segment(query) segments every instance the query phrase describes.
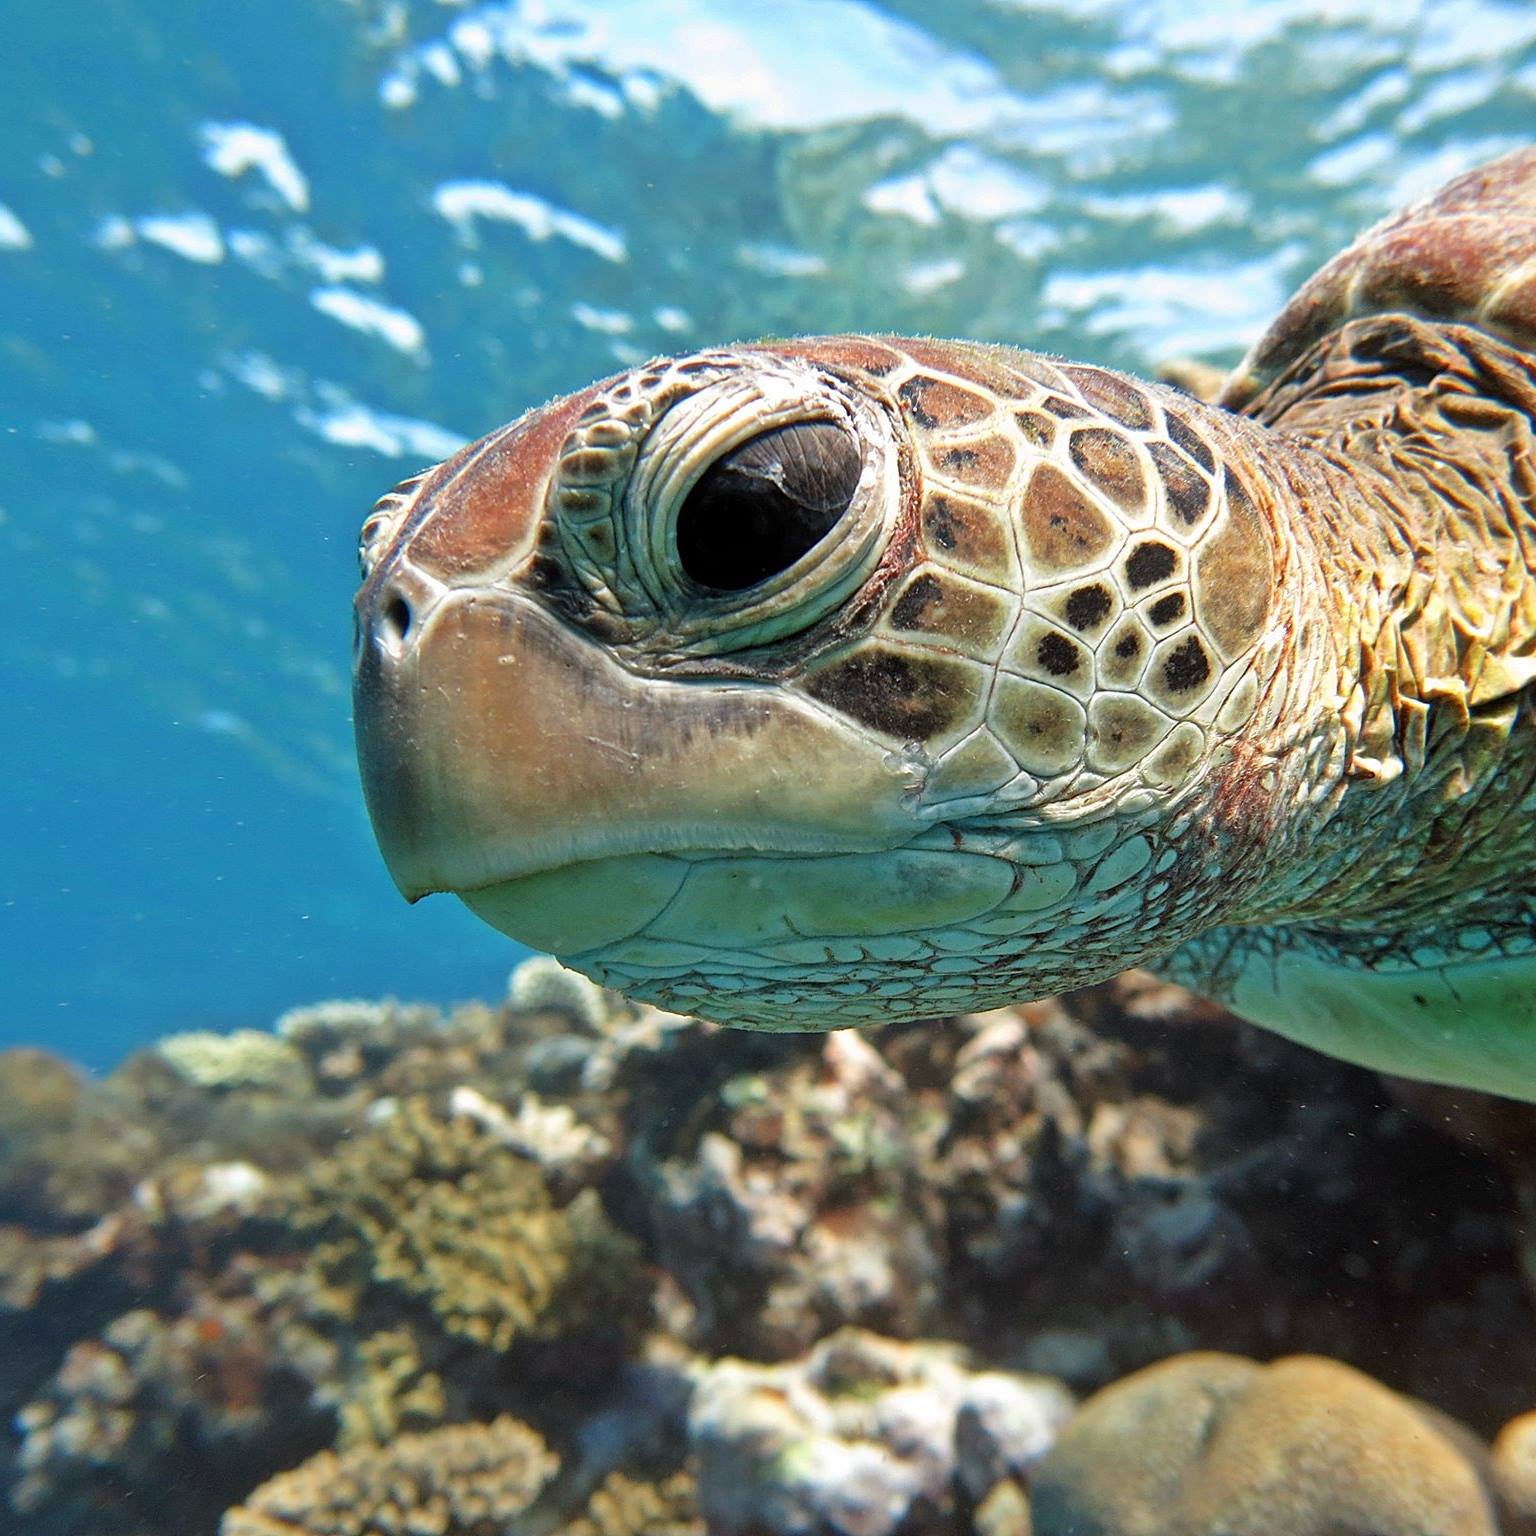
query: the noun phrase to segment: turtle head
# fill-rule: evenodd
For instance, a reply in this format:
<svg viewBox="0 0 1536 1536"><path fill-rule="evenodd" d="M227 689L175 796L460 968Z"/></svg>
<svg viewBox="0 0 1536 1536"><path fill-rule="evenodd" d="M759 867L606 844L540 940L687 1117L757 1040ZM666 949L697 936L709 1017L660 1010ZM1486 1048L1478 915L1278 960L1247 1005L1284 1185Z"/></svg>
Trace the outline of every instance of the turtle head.
<svg viewBox="0 0 1536 1536"><path fill-rule="evenodd" d="M1157 484L1146 448L1114 453L1110 420L1087 471L1074 467L1067 421L1022 403L1048 394L1019 355L953 344L835 338L748 346L653 362L527 414L383 498L363 528L354 711L367 804L390 871L408 898L449 890L494 926L624 990L729 1023L813 1027L935 1013L1107 973L1137 958L1092 947L1029 970L1028 955L1114 854L1133 877L1155 853L1117 794L1134 789L1152 814L1200 768L1212 722L1243 677L1227 652L1245 649L1258 620L1213 609L1226 650L1192 626L1193 537L1137 536L1138 518L1115 506L1133 472ZM1181 453L1177 492L1205 530L1227 514L1206 466ZM1246 525L1221 546L1233 571L1262 546ZM961 954L1018 941L983 977ZM1180 594L1182 624L1164 603L1163 640L1147 602ZM1061 381L1089 427L1104 413Z"/></svg>

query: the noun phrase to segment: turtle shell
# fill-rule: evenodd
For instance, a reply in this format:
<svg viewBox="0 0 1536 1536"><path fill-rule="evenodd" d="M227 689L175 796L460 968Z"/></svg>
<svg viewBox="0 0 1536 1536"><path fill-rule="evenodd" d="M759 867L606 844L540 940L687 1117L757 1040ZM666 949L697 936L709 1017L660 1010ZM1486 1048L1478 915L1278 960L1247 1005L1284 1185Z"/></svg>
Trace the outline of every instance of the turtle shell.
<svg viewBox="0 0 1536 1536"><path fill-rule="evenodd" d="M1290 301L1229 379L1218 403L1240 411L1323 338L1356 317L1385 313L1404 313L1424 319L1479 327L1525 350L1536 348L1536 147L1525 147L1457 178L1432 195L1374 226L1315 274Z"/></svg>

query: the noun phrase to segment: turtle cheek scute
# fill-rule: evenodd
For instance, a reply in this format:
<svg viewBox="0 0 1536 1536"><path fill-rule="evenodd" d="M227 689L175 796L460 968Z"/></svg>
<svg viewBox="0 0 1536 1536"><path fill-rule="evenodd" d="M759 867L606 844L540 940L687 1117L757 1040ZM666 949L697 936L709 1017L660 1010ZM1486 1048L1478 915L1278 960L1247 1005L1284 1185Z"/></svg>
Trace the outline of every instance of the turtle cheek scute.
<svg viewBox="0 0 1536 1536"><path fill-rule="evenodd" d="M812 698L899 742L916 741L924 744L951 731L973 709L973 686L965 664L940 656L928 657L869 644L810 674L805 687Z"/></svg>

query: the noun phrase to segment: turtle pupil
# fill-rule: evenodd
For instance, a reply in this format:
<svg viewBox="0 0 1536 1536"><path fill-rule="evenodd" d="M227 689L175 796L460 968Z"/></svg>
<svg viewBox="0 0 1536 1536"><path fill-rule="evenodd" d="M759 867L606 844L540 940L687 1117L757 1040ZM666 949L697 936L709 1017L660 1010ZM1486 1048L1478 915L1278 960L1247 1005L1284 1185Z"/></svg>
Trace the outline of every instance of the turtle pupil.
<svg viewBox="0 0 1536 1536"><path fill-rule="evenodd" d="M828 422L802 422L775 429L734 448L708 468L690 492L679 512L676 531L678 555L683 570L694 583L716 590L732 592L747 589L787 569L830 532L851 504L862 472L862 457L857 440L843 428Z"/></svg>

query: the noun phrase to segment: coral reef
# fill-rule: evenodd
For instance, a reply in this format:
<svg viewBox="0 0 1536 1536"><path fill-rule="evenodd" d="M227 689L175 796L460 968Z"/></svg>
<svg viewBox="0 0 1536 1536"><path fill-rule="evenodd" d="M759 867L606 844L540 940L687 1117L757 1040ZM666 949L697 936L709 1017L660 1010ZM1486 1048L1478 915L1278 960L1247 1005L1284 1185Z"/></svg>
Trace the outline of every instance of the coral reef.
<svg viewBox="0 0 1536 1536"><path fill-rule="evenodd" d="M580 973L563 966L551 957L536 955L523 960L511 973L508 982L508 1003L515 1009L530 1012L548 1011L567 1014L572 1021L592 1033L598 1032L611 1010L610 1000L602 988Z"/></svg>
<svg viewBox="0 0 1536 1536"><path fill-rule="evenodd" d="M852 1322L910 1337L937 1321L943 1264L942 1219L935 1190L925 1183L920 1131L912 1122L905 1081L866 1039L841 1032L776 1072L747 1072L727 1080L712 1107L714 1124L658 1157L642 1146L633 1164L645 1187L658 1261L685 1286L700 1312L691 1339L705 1349L728 1348L780 1358L806 1348L833 1327ZM723 1248L733 1255L730 1265L718 1263Z"/></svg>
<svg viewBox="0 0 1536 1536"><path fill-rule="evenodd" d="M515 1153L466 1117L438 1118L422 1098L384 1107L375 1127L347 1143L311 1175L295 1208L294 1221L317 1240L309 1264L324 1290L343 1293L337 1304L346 1317L357 1317L369 1305L368 1289L382 1288L423 1304L445 1331L501 1353L521 1338L550 1338L600 1318L605 1324L622 1316L633 1292L631 1247L607 1222L595 1193L583 1190L565 1209L555 1206L537 1162Z"/></svg>
<svg viewBox="0 0 1536 1536"><path fill-rule="evenodd" d="M454 1009L340 1000L291 1011L262 1042L182 1032L93 1082L44 1051L0 1053L0 1522L26 1536L212 1536L226 1510L225 1535L477 1531L483 1518L541 1535L1024 1536L1052 1528L1058 1492L1187 1508L1193 1536L1213 1486L1232 1509L1264 1510L1256 1458L1279 1454L1334 1498L1342 1474L1304 1434L1320 1413L1348 1415L1363 1499L1380 1527L1528 1534L1536 1527L1536 1331L1530 1310L1536 1115L1483 1097L1403 1086L1313 1055L1142 976L1021 1009L854 1034L753 1036L630 1005L539 961L502 1003ZM1226 1395L1196 1381L1228 1461L1178 1470L1177 1437L1201 1411L1175 1404L1117 1447L1101 1438L1089 1461L1121 1470L1090 1488L1069 1469L1108 1411L1217 1358L1237 1383ZM1409 1437L1431 1484L1395 1475ZM1166 1487L1150 1494L1140 1480L1161 1443ZM1106 1390L1065 1427L1074 1397ZM1255 1363L1300 1354L1341 1363Z"/></svg>
<svg viewBox="0 0 1536 1536"><path fill-rule="evenodd" d="M611 1474L591 1498L582 1514L561 1527L559 1536L707 1536L707 1529L697 1512L697 1488L691 1475L679 1472L659 1483L638 1482L622 1473Z"/></svg>
<svg viewBox="0 0 1536 1536"><path fill-rule="evenodd" d="M221 1536L436 1536L505 1536L515 1520L526 1512L559 1465L535 1430L507 1416L490 1423L447 1427L419 1435L401 1436L386 1448L359 1450L340 1455L326 1452L261 1486L244 1505L228 1511L220 1526Z"/></svg>
<svg viewBox="0 0 1536 1536"><path fill-rule="evenodd" d="M1324 1536L1347 1529L1383 1536L1496 1536L1498 1529L1488 1492L1463 1452L1416 1407L1343 1364L1315 1357L1290 1357L1266 1366L1235 1356L1200 1352L1152 1366L1103 1391L1085 1405L1037 1470L1032 1501L1035 1536Z"/></svg>
<svg viewBox="0 0 1536 1536"><path fill-rule="evenodd" d="M1000 1373L969 1373L954 1347L930 1343L905 1344L845 1328L817 1345L804 1360L775 1367L723 1360L700 1374L689 1416L689 1440L699 1462L699 1499L708 1530L721 1536L834 1536L854 1529L862 1536L893 1536L902 1531L956 1528L961 1509L984 1498L1002 1481L1022 1483L1072 1411L1073 1399L1058 1383Z"/></svg>
<svg viewBox="0 0 1536 1536"><path fill-rule="evenodd" d="M302 1093L307 1087L308 1074L303 1054L283 1036L247 1028L228 1034L199 1031L168 1036L159 1041L154 1050L179 1076L197 1087L209 1089L264 1089L280 1093Z"/></svg>

